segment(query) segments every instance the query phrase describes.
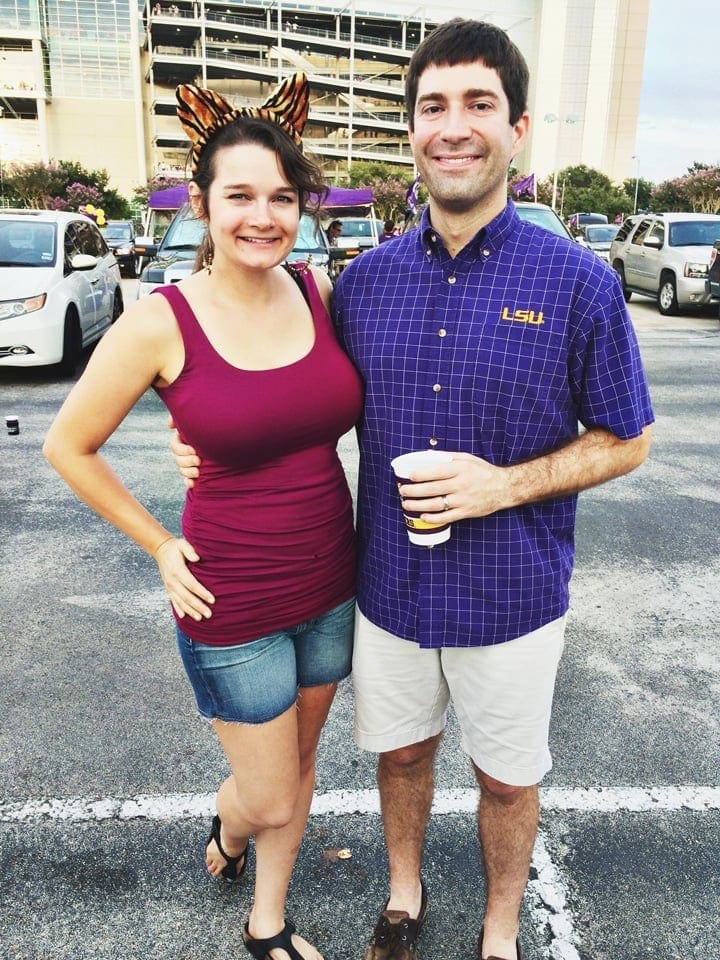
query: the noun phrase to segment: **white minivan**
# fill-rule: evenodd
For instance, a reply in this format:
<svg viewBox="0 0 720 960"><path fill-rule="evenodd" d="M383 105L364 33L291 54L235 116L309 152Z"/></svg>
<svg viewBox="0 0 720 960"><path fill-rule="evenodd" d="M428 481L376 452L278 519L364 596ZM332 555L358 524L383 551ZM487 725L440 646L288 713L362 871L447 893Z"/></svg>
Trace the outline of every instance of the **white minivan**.
<svg viewBox="0 0 720 960"><path fill-rule="evenodd" d="M70 375L75 371L83 349L100 338L123 310L119 267L95 223L83 214L46 210L0 211L0 366L24 367L59 364L63 372Z"/></svg>

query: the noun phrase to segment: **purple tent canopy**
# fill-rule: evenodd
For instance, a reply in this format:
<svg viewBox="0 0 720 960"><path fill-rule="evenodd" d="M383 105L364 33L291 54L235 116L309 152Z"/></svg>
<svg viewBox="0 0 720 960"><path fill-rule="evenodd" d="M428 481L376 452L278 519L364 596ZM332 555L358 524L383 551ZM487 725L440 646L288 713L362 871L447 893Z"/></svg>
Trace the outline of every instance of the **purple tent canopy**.
<svg viewBox="0 0 720 960"><path fill-rule="evenodd" d="M172 187L152 192L149 197L149 201L148 206L152 209L178 210L188 199L188 189L186 184L181 184Z"/></svg>
<svg viewBox="0 0 720 960"><path fill-rule="evenodd" d="M373 194L371 189L356 189L331 187L323 204L324 208L338 208L364 206L370 206L373 202ZM176 186L152 192L149 198L149 208L159 210L177 210L188 200L188 189L186 183Z"/></svg>
<svg viewBox="0 0 720 960"><path fill-rule="evenodd" d="M355 189L335 187L331 187L323 203L323 207L343 207L368 206L373 203L374 197L371 189Z"/></svg>

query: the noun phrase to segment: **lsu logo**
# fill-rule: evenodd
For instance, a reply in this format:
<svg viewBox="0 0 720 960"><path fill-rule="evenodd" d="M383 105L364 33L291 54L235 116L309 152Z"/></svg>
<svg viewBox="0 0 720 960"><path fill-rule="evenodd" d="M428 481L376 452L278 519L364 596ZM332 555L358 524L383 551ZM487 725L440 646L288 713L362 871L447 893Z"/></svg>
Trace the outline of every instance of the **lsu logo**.
<svg viewBox="0 0 720 960"><path fill-rule="evenodd" d="M508 307L504 307L501 314L501 319L505 321L517 322L534 325L542 325L544 322L543 312L539 311L519 309L512 312Z"/></svg>

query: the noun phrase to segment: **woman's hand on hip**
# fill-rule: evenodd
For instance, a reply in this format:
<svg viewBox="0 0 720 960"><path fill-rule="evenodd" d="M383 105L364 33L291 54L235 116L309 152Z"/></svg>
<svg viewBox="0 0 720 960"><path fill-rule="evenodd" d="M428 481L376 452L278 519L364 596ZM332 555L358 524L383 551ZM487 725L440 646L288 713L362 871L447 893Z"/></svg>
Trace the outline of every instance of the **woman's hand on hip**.
<svg viewBox="0 0 720 960"><path fill-rule="evenodd" d="M182 538L170 538L162 543L155 552L154 557L158 565L163 582L175 611L181 618L187 615L198 621L212 616L211 606L215 598L195 577L189 568L187 563L195 563L200 559L192 545Z"/></svg>

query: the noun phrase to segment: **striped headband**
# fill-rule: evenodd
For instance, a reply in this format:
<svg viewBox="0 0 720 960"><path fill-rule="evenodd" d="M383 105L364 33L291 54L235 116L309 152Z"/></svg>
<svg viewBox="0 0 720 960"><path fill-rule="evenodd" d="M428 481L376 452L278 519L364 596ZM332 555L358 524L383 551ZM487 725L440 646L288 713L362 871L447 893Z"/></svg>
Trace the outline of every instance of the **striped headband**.
<svg viewBox="0 0 720 960"><path fill-rule="evenodd" d="M305 74L297 73L284 80L262 105L255 107L234 107L225 98L211 90L187 83L176 88L177 114L182 126L192 143L191 170L195 175L201 153L212 137L221 129L239 118L244 117L266 120L276 123L287 133L302 151L301 135L308 117L309 105L309 85Z"/></svg>

